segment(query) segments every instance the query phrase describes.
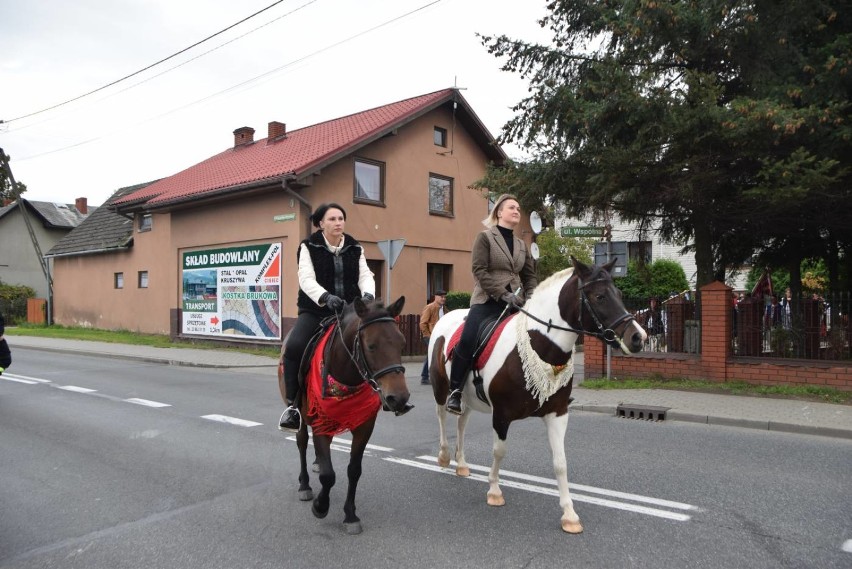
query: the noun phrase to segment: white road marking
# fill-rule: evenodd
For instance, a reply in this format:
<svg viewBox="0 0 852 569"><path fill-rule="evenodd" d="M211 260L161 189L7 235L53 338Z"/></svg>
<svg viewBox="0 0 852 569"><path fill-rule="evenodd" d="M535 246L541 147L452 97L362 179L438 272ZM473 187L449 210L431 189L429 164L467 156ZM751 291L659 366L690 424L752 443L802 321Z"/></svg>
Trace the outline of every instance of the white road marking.
<svg viewBox="0 0 852 569"><path fill-rule="evenodd" d="M15 382L33 385L38 383L38 382L26 379L18 378L6 375L1 378L7 381Z"/></svg>
<svg viewBox="0 0 852 569"><path fill-rule="evenodd" d="M127 402L145 406L157 408L168 407L172 406L170 404L138 398L123 399Z"/></svg>
<svg viewBox="0 0 852 569"><path fill-rule="evenodd" d="M221 422L237 426L250 427L263 425L261 423L217 414L203 415L202 418L217 422Z"/></svg>
<svg viewBox="0 0 852 569"><path fill-rule="evenodd" d="M841 547L842 551L850 553L852 553L852 539L847 539L842 545Z"/></svg>
<svg viewBox="0 0 852 569"><path fill-rule="evenodd" d="M47 383L51 383L51 381L33 377L20 375L16 374L11 374L5 373L4 375L0 376L0 378L12 381L16 381L21 383L34 384Z"/></svg>
<svg viewBox="0 0 852 569"><path fill-rule="evenodd" d="M573 501L589 503L601 506L682 522L689 521L692 516L684 514L657 509L639 505L626 503L574 493L570 494ZM386 457L384 460L448 475L456 476L454 471L440 467L436 464L426 463L413 460L391 457ZM501 479L501 486L514 488L531 492L559 497L558 490L514 481ZM467 479L488 483L487 475L472 474Z"/></svg>
<svg viewBox="0 0 852 569"><path fill-rule="evenodd" d="M580 491L604 495L606 496L650 504L675 509L701 511L695 506L679 502L643 496L629 493L611 490L573 483L569 483L569 489L576 491ZM504 477L512 477L531 482L556 486L556 480L507 470L500 469L501 482ZM469 464L470 470L478 470L486 473L490 472L490 467L479 465ZM417 460L424 460L432 462L437 462L434 456L417 456ZM455 465L455 461L451 461L451 465Z"/></svg>
<svg viewBox="0 0 852 569"><path fill-rule="evenodd" d="M59 389L75 392L82 393L92 393L98 391L96 390L77 386L69 385L63 386L55 386Z"/></svg>
<svg viewBox="0 0 852 569"><path fill-rule="evenodd" d="M368 449L383 452L392 452L395 450L393 448L385 447L368 443L366 447ZM346 444L351 446L352 441L348 439L335 437L333 445L334 447L334 443L341 443ZM287 439L295 442L296 440L295 436L288 436ZM341 450L347 451L350 449L346 448L347 449L338 449ZM312 437L310 440L312 443Z"/></svg>

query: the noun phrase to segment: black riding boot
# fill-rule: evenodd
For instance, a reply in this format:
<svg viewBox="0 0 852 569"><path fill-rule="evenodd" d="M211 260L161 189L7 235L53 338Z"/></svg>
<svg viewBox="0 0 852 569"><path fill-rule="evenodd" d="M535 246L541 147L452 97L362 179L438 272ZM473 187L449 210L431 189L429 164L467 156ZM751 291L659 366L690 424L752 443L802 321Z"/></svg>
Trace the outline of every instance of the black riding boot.
<svg viewBox="0 0 852 569"><path fill-rule="evenodd" d="M471 359L463 356L458 353L454 353L452 361L450 383L450 394L446 406L448 412L458 415L462 415L461 397L465 382L471 366Z"/></svg>
<svg viewBox="0 0 852 569"><path fill-rule="evenodd" d="M288 431L297 432L300 426L301 420L299 411L297 407L294 403L299 390L298 380L299 362L290 359L285 357L284 362L284 379L286 395L286 401L288 406L282 414L279 423L279 429L283 431Z"/></svg>

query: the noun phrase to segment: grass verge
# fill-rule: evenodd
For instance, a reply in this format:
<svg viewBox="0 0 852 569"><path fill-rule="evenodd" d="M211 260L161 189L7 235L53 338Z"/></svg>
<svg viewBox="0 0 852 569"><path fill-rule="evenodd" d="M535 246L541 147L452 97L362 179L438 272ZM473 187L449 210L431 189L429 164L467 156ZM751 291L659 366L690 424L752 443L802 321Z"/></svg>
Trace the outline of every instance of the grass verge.
<svg viewBox="0 0 852 569"><path fill-rule="evenodd" d="M190 339L173 341L167 335L146 334L125 330L106 330L78 327L67 327L58 325L44 326L22 324L16 327L6 327L6 334L12 336L16 335L103 342L128 344L167 348L185 348L227 350L233 350L239 352L278 358L280 350L280 345L268 346L224 344L220 341Z"/></svg>
<svg viewBox="0 0 852 569"><path fill-rule="evenodd" d="M585 379L582 384L583 388L604 390L611 389L667 389L750 396L773 397L852 405L852 392L842 391L827 387L815 386L796 386L782 385L766 386L750 384L744 381L732 381L721 383L699 380L675 378L671 379L656 377L647 378L601 379Z"/></svg>

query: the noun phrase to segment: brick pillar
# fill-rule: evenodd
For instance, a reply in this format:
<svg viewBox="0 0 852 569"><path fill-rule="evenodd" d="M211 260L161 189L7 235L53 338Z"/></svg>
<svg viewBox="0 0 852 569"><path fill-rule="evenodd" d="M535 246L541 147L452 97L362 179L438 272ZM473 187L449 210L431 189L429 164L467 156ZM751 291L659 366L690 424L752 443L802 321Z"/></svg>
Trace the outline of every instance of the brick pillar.
<svg viewBox="0 0 852 569"><path fill-rule="evenodd" d="M604 343L596 338L586 335L584 338L583 350L584 356L584 378L596 378L605 377L606 373L606 347Z"/></svg>
<svg viewBox="0 0 852 569"><path fill-rule="evenodd" d="M731 313L730 308L731 288L720 282L713 282L701 288L701 364L704 375L711 381L726 381L726 370L727 362L731 353Z"/></svg>

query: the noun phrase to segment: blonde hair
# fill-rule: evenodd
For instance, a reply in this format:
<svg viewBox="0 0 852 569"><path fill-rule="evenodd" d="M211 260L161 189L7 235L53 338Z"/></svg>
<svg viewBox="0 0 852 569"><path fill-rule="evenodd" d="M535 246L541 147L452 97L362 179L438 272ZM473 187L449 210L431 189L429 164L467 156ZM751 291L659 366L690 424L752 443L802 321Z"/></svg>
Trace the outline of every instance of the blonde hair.
<svg viewBox="0 0 852 569"><path fill-rule="evenodd" d="M493 227L498 224L498 218L497 216L505 201L510 199L519 203L517 197L511 194L501 194L496 200L494 206L487 217L482 220L483 225L489 228Z"/></svg>

